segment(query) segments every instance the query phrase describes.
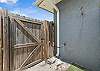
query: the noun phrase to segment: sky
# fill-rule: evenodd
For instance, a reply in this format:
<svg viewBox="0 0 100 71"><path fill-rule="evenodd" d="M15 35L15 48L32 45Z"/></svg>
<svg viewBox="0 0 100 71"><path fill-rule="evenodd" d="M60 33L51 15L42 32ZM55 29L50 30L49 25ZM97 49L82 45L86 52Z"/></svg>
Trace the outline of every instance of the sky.
<svg viewBox="0 0 100 71"><path fill-rule="evenodd" d="M36 0L0 0L0 8L3 8L9 10L10 12L18 14L32 18L40 20L44 20L53 21L53 14L45 10L38 8L35 4Z"/></svg>

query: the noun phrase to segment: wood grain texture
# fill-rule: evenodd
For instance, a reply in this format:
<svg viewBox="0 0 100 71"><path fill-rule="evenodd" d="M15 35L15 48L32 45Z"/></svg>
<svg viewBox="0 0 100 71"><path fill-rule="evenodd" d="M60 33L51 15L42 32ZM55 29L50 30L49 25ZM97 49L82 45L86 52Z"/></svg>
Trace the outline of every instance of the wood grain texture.
<svg viewBox="0 0 100 71"><path fill-rule="evenodd" d="M0 33L0 45L1 45L0 50L0 71L16 71L14 70L21 68L19 69L30 66L32 63L33 65L35 60L36 61L40 59L45 60L47 60L51 55L52 49L50 49L50 45L48 44L53 42L52 37L52 31L49 26L50 23L47 21L40 21L35 19L31 19L31 20L28 18L22 16L18 16L18 15L13 16L9 13L8 12L7 10L4 10L0 11L0 26L1 28L0 27L0 32L2 31L2 33ZM39 46L38 49L35 50L35 49L38 45ZM1 15L2 17L2 22L1 21ZM1 26L1 23L3 24ZM51 26L52 28L52 25ZM2 30L1 29L2 28Z"/></svg>
<svg viewBox="0 0 100 71"><path fill-rule="evenodd" d="M3 19L3 71L10 71L10 51L9 53L10 49L10 27L9 23L10 25L9 21L8 12L7 10L2 10L3 12L2 11Z"/></svg>
<svg viewBox="0 0 100 71"><path fill-rule="evenodd" d="M0 17L0 71L3 71L3 56L2 45L3 47L2 43L3 45L2 40L2 36L3 38L2 32L3 32L2 28L3 20L1 15Z"/></svg>

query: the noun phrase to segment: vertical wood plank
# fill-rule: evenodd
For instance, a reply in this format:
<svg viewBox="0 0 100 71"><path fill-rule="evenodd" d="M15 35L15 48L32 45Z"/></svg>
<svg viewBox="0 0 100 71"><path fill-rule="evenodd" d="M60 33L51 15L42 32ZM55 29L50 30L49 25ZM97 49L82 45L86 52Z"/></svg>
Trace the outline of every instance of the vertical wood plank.
<svg viewBox="0 0 100 71"><path fill-rule="evenodd" d="M15 44L16 44L15 40L16 34L16 28L14 22L15 21L11 18L9 18L10 20L10 35L11 33L10 38L10 42L11 40L10 47L10 71L13 71L14 69L14 65L13 67L14 64L14 60L13 62L14 58L13 55L14 57L14 50L13 49Z"/></svg>
<svg viewBox="0 0 100 71"><path fill-rule="evenodd" d="M3 71L10 71L10 61L9 63L10 59L10 51L9 53L10 49L10 44L9 46L10 42L10 34L9 29L10 31L10 25L8 17L8 11L7 10L3 10L3 20L4 18L3 25Z"/></svg>
<svg viewBox="0 0 100 71"><path fill-rule="evenodd" d="M0 12L0 71L3 71L3 53L2 48L3 40L2 42L3 33L2 35L3 29L2 31L3 27L3 20Z"/></svg>
<svg viewBox="0 0 100 71"><path fill-rule="evenodd" d="M10 27L9 30L9 35L10 33L9 39L10 41L9 46L10 44L9 51L9 58L10 70L8 71L12 71L12 62L13 64L12 54L13 50L12 52L12 38L13 34L12 31L13 27L12 29L12 23L10 17L8 17Z"/></svg>
<svg viewBox="0 0 100 71"><path fill-rule="evenodd" d="M49 22L48 26L49 24L49 50L50 56L51 58L54 54L53 55L54 48L53 44L54 40L54 27L52 22Z"/></svg>
<svg viewBox="0 0 100 71"><path fill-rule="evenodd" d="M49 45L49 36L48 25L47 26L48 22L47 21L43 21L43 27L44 31L43 29L44 33L44 56L46 61L49 57L49 53L48 51Z"/></svg>
<svg viewBox="0 0 100 71"><path fill-rule="evenodd" d="M50 56L49 47L50 49L49 44L49 25L48 21L45 21L45 24L46 28L45 26L46 34L46 39L47 51L47 55L48 53L47 58L51 57Z"/></svg>

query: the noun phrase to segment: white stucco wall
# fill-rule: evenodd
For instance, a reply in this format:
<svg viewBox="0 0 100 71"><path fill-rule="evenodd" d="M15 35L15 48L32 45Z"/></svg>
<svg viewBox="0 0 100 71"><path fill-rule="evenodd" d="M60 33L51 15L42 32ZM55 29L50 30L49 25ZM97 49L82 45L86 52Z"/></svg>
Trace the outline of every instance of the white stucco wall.
<svg viewBox="0 0 100 71"><path fill-rule="evenodd" d="M62 0L64 1L57 5L59 6L60 11L60 47L61 45L60 52L60 57L67 62L72 62L77 63L87 68L92 71L100 71L100 0ZM81 13L82 11L80 10L83 6L83 17ZM65 42L65 47L64 45Z"/></svg>

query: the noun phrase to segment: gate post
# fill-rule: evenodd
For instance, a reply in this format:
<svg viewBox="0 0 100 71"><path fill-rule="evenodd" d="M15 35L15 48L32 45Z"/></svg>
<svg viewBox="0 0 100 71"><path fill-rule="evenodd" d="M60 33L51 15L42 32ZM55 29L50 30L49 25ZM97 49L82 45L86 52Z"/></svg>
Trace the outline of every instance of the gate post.
<svg viewBox="0 0 100 71"><path fill-rule="evenodd" d="M43 23L43 27L44 39L44 57L46 58L44 58L46 61L49 57L49 34L48 25L48 21L44 21Z"/></svg>
<svg viewBox="0 0 100 71"><path fill-rule="evenodd" d="M1 14L1 9L0 11L0 71L3 71L3 58L2 45L2 22L3 24Z"/></svg>
<svg viewBox="0 0 100 71"><path fill-rule="evenodd" d="M2 10L3 22L3 71L10 71L10 25L8 15L8 11L6 10Z"/></svg>

